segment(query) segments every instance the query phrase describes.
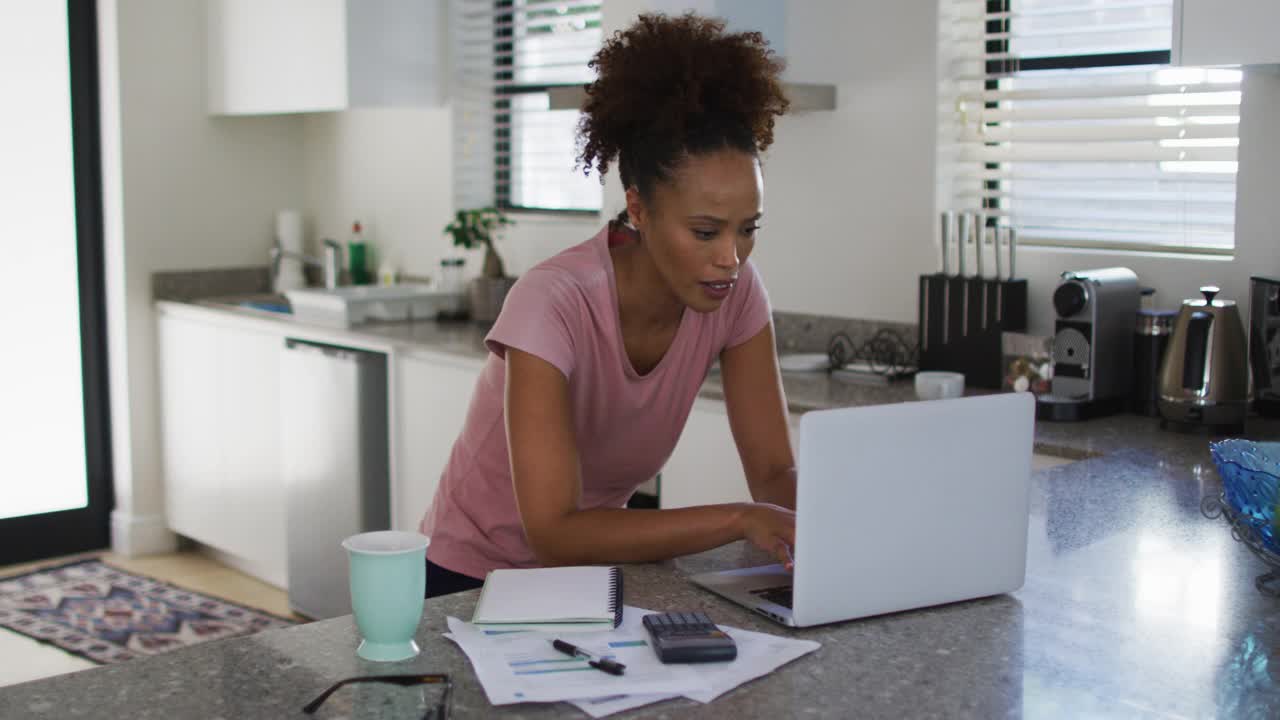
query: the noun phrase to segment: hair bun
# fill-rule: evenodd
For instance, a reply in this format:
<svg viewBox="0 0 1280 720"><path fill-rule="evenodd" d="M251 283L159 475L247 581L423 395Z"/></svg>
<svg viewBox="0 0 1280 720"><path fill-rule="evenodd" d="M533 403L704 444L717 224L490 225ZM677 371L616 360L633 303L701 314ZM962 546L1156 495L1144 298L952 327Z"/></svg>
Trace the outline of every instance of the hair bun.
<svg viewBox="0 0 1280 720"><path fill-rule="evenodd" d="M619 158L623 183L649 190L653 181L665 179L680 156L730 147L754 153L765 150L773 141L774 120L790 106L782 91L780 75L784 66L759 32L726 33L724 21L689 13L676 17L659 14L642 14L634 25L611 36L589 64L598 71L598 79L588 87L588 97L579 126L580 164L588 172L594 167L603 177L614 159Z"/></svg>

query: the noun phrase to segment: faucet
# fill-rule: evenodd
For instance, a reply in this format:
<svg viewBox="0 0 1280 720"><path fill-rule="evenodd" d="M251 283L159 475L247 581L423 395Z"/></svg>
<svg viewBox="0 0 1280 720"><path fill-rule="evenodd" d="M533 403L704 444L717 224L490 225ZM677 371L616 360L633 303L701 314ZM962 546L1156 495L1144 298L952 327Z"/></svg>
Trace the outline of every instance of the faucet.
<svg viewBox="0 0 1280 720"><path fill-rule="evenodd" d="M336 241L329 238L323 239L323 261L309 255L284 250L280 247L278 237L269 252L270 260L270 274L273 286L278 275L281 259L285 257L296 259L309 266L322 268L324 276L324 285L326 289L335 289L338 285L341 251L341 245Z"/></svg>

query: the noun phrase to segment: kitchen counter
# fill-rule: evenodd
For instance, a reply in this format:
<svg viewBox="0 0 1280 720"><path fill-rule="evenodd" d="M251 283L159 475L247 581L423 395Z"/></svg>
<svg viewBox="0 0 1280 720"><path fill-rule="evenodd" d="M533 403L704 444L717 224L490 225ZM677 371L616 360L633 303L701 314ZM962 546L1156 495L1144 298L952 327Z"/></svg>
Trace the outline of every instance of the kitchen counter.
<svg viewBox="0 0 1280 720"><path fill-rule="evenodd" d="M1256 592L1252 580L1263 569L1220 520L1208 520L1198 511L1201 497L1219 490L1218 476L1201 458L1200 442L1160 443L1162 436L1137 433L1123 450L1038 472L1033 477L1026 585L1013 594L802 630L786 630L686 583L685 577L696 572L758 564L766 560L742 543L662 563L625 566L627 603L654 609L703 609L724 624L820 641L820 650L704 706L682 699L632 711L624 717L948 717L1277 717L1280 706L1280 603ZM366 663L354 655L357 638L350 616L274 631L0 689L0 717L61 718L80 716L273 718L300 716L299 707L333 681L356 674L447 671L456 679L453 713L458 717L582 717L566 704L489 706L464 655L442 636L446 616L470 617L477 591L429 600L417 635L424 652L415 660L385 665ZM373 686L339 691L320 716L412 717L417 690ZM1076 426L1080 438L1102 427L1090 448L1100 451L1132 428L1124 422L1095 421Z"/></svg>
<svg viewBox="0 0 1280 720"><path fill-rule="evenodd" d="M1026 585L1013 594L802 630L787 630L691 586L684 578L698 572L758 564L768 561L742 542L667 562L624 566L627 603L653 609L705 610L723 624L819 641L821 649L704 706L682 699L634 710L623 717L946 717L1276 717L1280 710L1280 602L1263 596L1252 586L1263 565L1233 539L1225 523L1200 515L1200 499L1220 491L1220 481L1208 458L1206 438L1160 431L1155 420L1126 415L1080 423L1038 423L1038 448L1083 460L1033 474ZM491 707L461 651L442 637L446 615L469 618L478 594L474 591L428 601L417 635L423 655L399 664L371 664L354 656L357 636L350 616L303 625L0 689L0 717L203 717L268 718L301 716L300 706L337 679L365 673L450 672L456 683L453 711L457 717L582 717L566 704ZM443 328L433 323L319 333L406 351L443 352L482 359L479 328ZM792 410L910 400L910 387L838 385L824 375L785 375ZM318 717L411 718L418 690L359 685L336 693ZM1260 439L1280 439L1280 423L1252 418L1245 434ZM849 512L900 512L906 533L928 531L910 526L908 508L851 508ZM719 388L713 375L703 392L714 398Z"/></svg>
<svg viewBox="0 0 1280 720"><path fill-rule="evenodd" d="M336 329L300 323L287 316L210 301L179 302L162 300L156 304L161 312L190 313L269 328L282 334L375 349L448 356L479 366L488 354L482 341L489 328L471 323L440 323L432 321L372 323L349 329ZM1208 466L1207 437L1160 430L1158 419L1126 414L1081 423L1063 422L1038 422L1035 437L1036 452L1076 460L1091 458L1137 447L1166 458L1175 456L1178 462ZM839 380L824 372L783 372L782 378L790 412L797 413L821 409L915 401L913 384L910 380L881 385ZM1251 416L1246 428L1246 436L1280 439L1280 421L1266 420ZM724 399L720 375L715 370L706 379L699 394L706 399ZM972 395L991 391L970 390Z"/></svg>

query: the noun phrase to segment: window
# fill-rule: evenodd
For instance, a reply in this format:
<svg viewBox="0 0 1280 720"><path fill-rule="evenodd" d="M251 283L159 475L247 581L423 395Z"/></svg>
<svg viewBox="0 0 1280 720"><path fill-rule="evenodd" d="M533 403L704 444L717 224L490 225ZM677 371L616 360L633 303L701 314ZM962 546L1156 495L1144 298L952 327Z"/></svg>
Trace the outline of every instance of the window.
<svg viewBox="0 0 1280 720"><path fill-rule="evenodd" d="M1017 227L1022 244L1231 254L1234 244L1234 205L1241 74L1239 70L1169 67L1173 0L942 0L940 56L941 133L939 165L943 202L953 209L986 208L999 224Z"/></svg>
<svg viewBox="0 0 1280 720"><path fill-rule="evenodd" d="M587 63L602 44L601 0L453 0L455 202L459 208L494 205L504 209L599 212L602 205L602 188L597 177L575 170L576 152L575 131L581 113L576 110L549 110L548 88L588 84L595 78Z"/></svg>

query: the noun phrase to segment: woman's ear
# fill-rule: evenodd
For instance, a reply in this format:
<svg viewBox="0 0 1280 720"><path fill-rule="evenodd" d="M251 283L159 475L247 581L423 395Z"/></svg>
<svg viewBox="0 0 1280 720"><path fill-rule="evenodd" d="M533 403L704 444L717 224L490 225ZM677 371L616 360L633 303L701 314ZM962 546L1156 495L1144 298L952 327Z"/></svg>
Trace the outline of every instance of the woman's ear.
<svg viewBox="0 0 1280 720"><path fill-rule="evenodd" d="M646 228L648 221L647 210L638 190L633 186L627 189L625 195L627 213L632 227L643 233Z"/></svg>

